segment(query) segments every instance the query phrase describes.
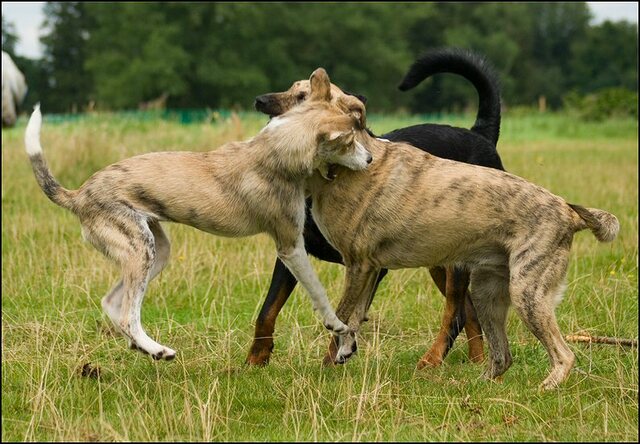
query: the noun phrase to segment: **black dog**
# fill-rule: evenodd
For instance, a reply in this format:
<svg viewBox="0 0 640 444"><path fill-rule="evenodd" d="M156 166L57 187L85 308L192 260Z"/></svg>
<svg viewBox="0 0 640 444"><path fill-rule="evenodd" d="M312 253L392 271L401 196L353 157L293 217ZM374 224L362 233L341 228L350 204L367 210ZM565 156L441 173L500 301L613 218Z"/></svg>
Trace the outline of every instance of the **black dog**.
<svg viewBox="0 0 640 444"><path fill-rule="evenodd" d="M503 170L501 160L496 150L501 119L500 98L497 76L489 65L482 57L469 51L457 49L438 49L426 53L411 66L399 88L404 91L411 89L430 76L439 73L453 73L463 76L473 84L479 95L479 107L475 124L470 130L447 125L431 124L421 124L395 130L380 137L394 141L407 142L420 149L440 157ZM466 271L454 268L448 269L437 267L430 270L431 275L447 301L440 332L434 344L419 362L419 367L426 365L440 365L464 325L469 340L470 358L474 361L481 361L484 357L481 330L468 294L469 275ZM273 334L277 315L295 287L297 281L282 262L277 260L275 265L269 290L256 324L254 340L246 361L248 364L261 365L268 363L273 346ZM343 263L341 256L323 237L312 218L308 202L304 237L307 252L320 259L335 263ZM279 115L304 98L304 94L297 92L295 83L288 92L267 94L256 98L255 106L257 110L271 116ZM333 340L324 363L332 363L336 350ZM378 284L388 271L383 269L378 279Z"/></svg>

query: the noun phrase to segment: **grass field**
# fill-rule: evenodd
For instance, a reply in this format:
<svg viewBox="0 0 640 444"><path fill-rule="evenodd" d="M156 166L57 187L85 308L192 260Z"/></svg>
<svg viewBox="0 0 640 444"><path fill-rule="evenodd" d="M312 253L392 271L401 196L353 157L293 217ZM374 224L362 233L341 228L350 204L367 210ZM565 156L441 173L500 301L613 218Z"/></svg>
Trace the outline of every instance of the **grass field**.
<svg viewBox="0 0 640 444"><path fill-rule="evenodd" d="M307 295L298 287L279 318L272 361L266 368L247 368L243 364L253 333L254 322L268 287L275 256L274 244L265 236L240 239L219 238L184 226L165 224L173 245L170 266L150 285L141 316L149 335L180 352L174 362L159 362L127 349L125 340L114 336L100 309L100 299L119 277L117 269L81 239L79 223L72 214L52 204L38 188L23 147L24 118L16 128L2 131L2 441L108 441L112 440L219 441L634 441L638 438L638 350L613 346L571 343L578 361L568 380L556 391L540 392L538 386L550 369L544 349L512 312L507 327L515 363L498 383L481 379L482 366L468 363L463 333L441 368L416 371L415 365L436 335L444 302L424 268L394 271L383 281L361 334L359 354L344 366L326 369L320 365L330 336L312 312ZM566 115L504 116L499 149L507 170L545 187L572 202L613 212L621 222L621 234L612 244L599 244L588 230L575 235L568 277L568 289L556 312L563 334L581 333L638 339L638 122L620 119L599 123L582 123ZM54 175L66 188L76 188L95 171L119 159L148 151L183 149L202 151L254 135L266 120L254 113L206 124L183 125L157 119L142 120L101 115L64 122L48 121L45 109L42 143ZM339 298L343 279L341 266L312 261L335 306ZM369 123L376 134L425 120L421 117L371 116ZM444 121L469 128L473 116Z"/></svg>

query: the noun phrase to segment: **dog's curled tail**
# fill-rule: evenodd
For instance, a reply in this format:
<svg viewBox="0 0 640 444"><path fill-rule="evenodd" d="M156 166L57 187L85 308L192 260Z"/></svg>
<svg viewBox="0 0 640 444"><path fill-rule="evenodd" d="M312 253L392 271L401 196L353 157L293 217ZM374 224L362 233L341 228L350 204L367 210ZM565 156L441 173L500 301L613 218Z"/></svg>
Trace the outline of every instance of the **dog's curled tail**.
<svg viewBox="0 0 640 444"><path fill-rule="evenodd" d="M63 188L51 173L45 160L40 142L40 131L42 123L42 117L39 104L37 104L28 122L25 133L25 148L30 160L37 181L43 191L51 201L64 208L72 209L73 203L74 192Z"/></svg>
<svg viewBox="0 0 640 444"><path fill-rule="evenodd" d="M425 79L435 74L442 73L452 73L462 76L472 83L476 89L479 97L478 110L475 122L471 130L486 138L496 145L499 138L501 115L500 84L498 74L485 57L472 51L460 48L436 48L426 52L412 64L398 88L402 91L406 91L416 86Z"/></svg>
<svg viewBox="0 0 640 444"><path fill-rule="evenodd" d="M581 218L585 225L579 229L589 228L593 233L597 240L601 242L612 242L616 237L620 228L619 221L614 215L602 210L593 208L586 208L578 205L568 204Z"/></svg>

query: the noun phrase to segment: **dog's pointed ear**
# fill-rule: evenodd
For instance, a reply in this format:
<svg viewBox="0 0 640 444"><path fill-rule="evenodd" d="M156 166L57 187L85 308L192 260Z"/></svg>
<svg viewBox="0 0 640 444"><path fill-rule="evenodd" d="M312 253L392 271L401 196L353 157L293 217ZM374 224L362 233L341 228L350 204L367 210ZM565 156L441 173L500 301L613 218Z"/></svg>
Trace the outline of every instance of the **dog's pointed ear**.
<svg viewBox="0 0 640 444"><path fill-rule="evenodd" d="M347 95L338 99L338 104L356 123L356 128L361 129L366 128L366 110L364 105L362 101L358 99L353 95Z"/></svg>
<svg viewBox="0 0 640 444"><path fill-rule="evenodd" d="M349 109L350 114L357 123L358 129L362 129L366 128L366 112L363 106L354 106Z"/></svg>
<svg viewBox="0 0 640 444"><path fill-rule="evenodd" d="M331 86L329 76L323 68L318 68L311 74L310 79L310 90L311 88L310 100L314 100L331 101Z"/></svg>
<svg viewBox="0 0 640 444"><path fill-rule="evenodd" d="M367 104L367 97L362 95L343 90L344 93L348 95L356 97L358 99L365 105Z"/></svg>
<svg viewBox="0 0 640 444"><path fill-rule="evenodd" d="M321 131L318 136L318 141L320 145L331 146L344 146L353 145L355 138L355 131L353 128L347 131Z"/></svg>

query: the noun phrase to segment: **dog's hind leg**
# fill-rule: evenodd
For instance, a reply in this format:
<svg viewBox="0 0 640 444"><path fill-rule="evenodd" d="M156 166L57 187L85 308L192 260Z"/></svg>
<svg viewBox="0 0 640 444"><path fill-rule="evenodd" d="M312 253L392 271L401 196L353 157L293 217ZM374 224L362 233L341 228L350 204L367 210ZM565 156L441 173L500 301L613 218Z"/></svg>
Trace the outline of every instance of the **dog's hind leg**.
<svg viewBox="0 0 640 444"><path fill-rule="evenodd" d="M269 290L265 301L259 314L256 324L254 338L249 354L245 362L250 365L266 365L269 361L274 344L273 337L276 319L279 313L293 291L297 283L296 279L279 258L275 265Z"/></svg>
<svg viewBox="0 0 640 444"><path fill-rule="evenodd" d="M103 305L107 305L109 315L123 335L129 339L131 348L137 349L144 353L149 354L155 359L174 359L176 352L159 344L148 337L142 327L140 317L141 306L148 281L164 267L169 254L169 243L157 222L149 221L140 214L132 213L129 207L119 208L113 205L109 208L112 216L107 218L95 216L92 212L91 216L82 221L84 237L101 252L118 263L123 271L122 284L118 283L114 288L103 300ZM156 247L156 235L159 240Z"/></svg>
<svg viewBox="0 0 640 444"><path fill-rule="evenodd" d="M118 332L122 333L119 327L119 322L122 302L123 290L123 280L121 279L102 299L101 303L103 310L107 315Z"/></svg>
<svg viewBox="0 0 640 444"><path fill-rule="evenodd" d="M149 282L153 279L166 267L170 253L170 242L160 224L157 220L153 220L148 223L149 228L153 234L155 247L155 259L149 277Z"/></svg>
<svg viewBox="0 0 640 444"><path fill-rule="evenodd" d="M142 326L140 317L142 301L150 278L161 270L164 263L156 262L157 252L155 247L154 236L149 227L142 227L142 236L134 241L136 254L129 257L123 263L123 275L124 289L119 327L130 340L130 347L150 355L156 360L162 359L169 360L173 359L176 355L175 351L156 342L147 335Z"/></svg>
<svg viewBox="0 0 640 444"><path fill-rule="evenodd" d="M575 361L575 356L565 342L558 326L555 314L555 307L560 301L566 287L564 283L568 259L569 250L561 248L555 251L548 251L542 252L526 261L521 261L516 265L512 267L511 292L512 301L516 310L529 329L540 341L544 346L551 362L551 371L540 387L544 389L551 389L556 387L567 378Z"/></svg>
<svg viewBox="0 0 640 444"><path fill-rule="evenodd" d="M489 345L489 356L488 367L484 374L488 378L493 379L503 374L513 364L506 333L506 318L510 303L509 290L509 269L505 266L496 266L494 267L485 267L473 269L471 273L471 298L476 309L477 315Z"/></svg>
<svg viewBox="0 0 640 444"><path fill-rule="evenodd" d="M124 278L124 291L120 323L120 327L130 339L130 347L143 353L151 355L154 360L162 359L171 360L177 355L175 351L156 342L148 337L142 326L140 316L142 303L149 281L155 277L166 265L170 251L170 243L158 221L148 221L138 220L142 235L138 240L140 244L135 250L144 254L130 257L128 262L123 264Z"/></svg>
<svg viewBox="0 0 640 444"><path fill-rule="evenodd" d="M163 230L158 221L150 221L149 227L154 237L156 254L154 263L150 273L149 282L165 267L169 257L170 249L170 242ZM121 315L121 310L123 293L123 280L121 279L102 300L102 305L103 309L110 319L118 332L122 333L119 326L119 322Z"/></svg>

